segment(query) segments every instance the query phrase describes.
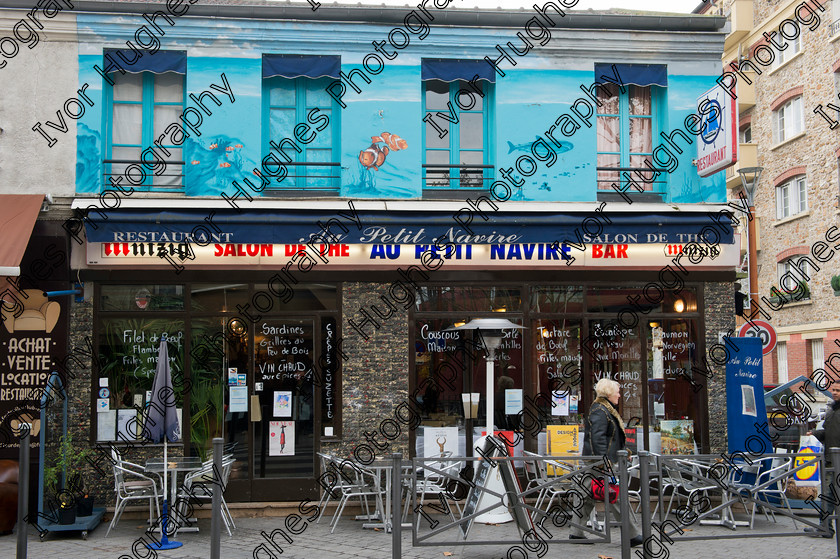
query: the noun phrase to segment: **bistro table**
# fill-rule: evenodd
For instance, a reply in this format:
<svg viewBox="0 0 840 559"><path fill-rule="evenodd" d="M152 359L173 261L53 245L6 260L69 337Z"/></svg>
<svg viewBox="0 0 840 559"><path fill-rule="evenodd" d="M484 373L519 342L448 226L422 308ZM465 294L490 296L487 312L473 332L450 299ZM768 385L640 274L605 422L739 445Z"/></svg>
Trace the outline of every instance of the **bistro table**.
<svg viewBox="0 0 840 559"><path fill-rule="evenodd" d="M200 457L172 457L168 457L166 471L171 472L170 492L169 507L171 512L172 506L176 503L178 486L177 483L177 474L179 471L187 473L198 470L202 468L203 462ZM148 459L145 465L145 472L160 473L164 473L164 462L162 458ZM192 527L181 527L180 530L198 532L198 526ZM171 521L172 516L170 512L169 516ZM160 529L163 530L162 524Z"/></svg>
<svg viewBox="0 0 840 559"><path fill-rule="evenodd" d="M384 472L385 481L384 496L382 500L385 511L377 511L378 522L371 522L363 524L363 528L383 528L387 534L391 532L393 519L392 518L392 505L393 461L388 459L377 459L365 467L375 472L381 481L381 472ZM374 520L374 519L361 514L357 519ZM409 528L413 525L409 523L403 523L401 527ZM403 472L407 469L407 465L403 465Z"/></svg>

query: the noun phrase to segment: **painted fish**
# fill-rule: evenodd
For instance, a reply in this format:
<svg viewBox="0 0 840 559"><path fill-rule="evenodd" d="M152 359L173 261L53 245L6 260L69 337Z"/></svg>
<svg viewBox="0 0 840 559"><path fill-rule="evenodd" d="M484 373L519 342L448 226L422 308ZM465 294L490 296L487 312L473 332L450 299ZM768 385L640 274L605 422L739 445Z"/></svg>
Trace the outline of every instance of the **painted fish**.
<svg viewBox="0 0 840 559"><path fill-rule="evenodd" d="M524 143L519 145L515 145L510 141L506 142L509 148L508 155L516 151L530 152L533 144L541 139L538 135L536 142ZM564 153L573 149L574 145L570 142L560 142L561 147L558 149L555 144L553 144L545 140L542 140L554 149L556 153Z"/></svg>
<svg viewBox="0 0 840 559"><path fill-rule="evenodd" d="M225 151L230 152L234 151L235 148L232 146L227 146L225 149Z"/></svg>
<svg viewBox="0 0 840 559"><path fill-rule="evenodd" d="M395 134L391 134L387 132L383 132L380 136L382 141L387 144L392 151L397 151L407 148L407 142L399 136Z"/></svg>
<svg viewBox="0 0 840 559"><path fill-rule="evenodd" d="M221 163L220 163L219 167L226 168L231 167L231 164L228 162L223 162Z"/></svg>
<svg viewBox="0 0 840 559"><path fill-rule="evenodd" d="M216 149L218 146L217 142L212 144L211 144L207 147L211 150Z"/></svg>
<svg viewBox="0 0 840 559"><path fill-rule="evenodd" d="M373 146L359 152L359 161L365 168L369 168L375 164L377 158L377 154L378 150Z"/></svg>
<svg viewBox="0 0 840 559"><path fill-rule="evenodd" d="M373 144L377 143L381 143L384 142L383 138L379 136L372 136L371 139Z"/></svg>
<svg viewBox="0 0 840 559"><path fill-rule="evenodd" d="M243 148L243 145L241 144L236 144L235 147L236 149L240 149Z"/></svg>
<svg viewBox="0 0 840 559"><path fill-rule="evenodd" d="M192 160L191 163L192 165L196 165L200 163L200 161L198 160Z"/></svg>

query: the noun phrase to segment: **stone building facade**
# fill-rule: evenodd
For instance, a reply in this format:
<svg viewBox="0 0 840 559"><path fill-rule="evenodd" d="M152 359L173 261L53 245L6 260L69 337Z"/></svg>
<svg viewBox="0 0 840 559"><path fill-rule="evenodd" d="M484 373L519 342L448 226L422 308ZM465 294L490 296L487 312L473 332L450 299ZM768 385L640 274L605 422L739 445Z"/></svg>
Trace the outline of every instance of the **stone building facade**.
<svg viewBox="0 0 840 559"><path fill-rule="evenodd" d="M711 3L698 7L697 12L729 16L731 27L722 59L724 71L734 74L738 81L736 90L740 119L740 162L726 173L731 199L743 188L736 169L757 166L763 169L754 195L757 236L759 309L746 310L756 319L770 321L778 335L778 346L764 361L765 383L777 385L825 366L840 349L840 300L831 285L832 277L840 275L840 260L835 247L840 215L838 173L838 156L840 152L840 125L835 124L839 110L828 108L828 104L837 105L840 62L840 2L739 0ZM747 293L747 278L742 278L742 292ZM783 306L774 287L787 299ZM807 282L807 290L796 285L796 281ZM731 64L738 64L738 73Z"/></svg>

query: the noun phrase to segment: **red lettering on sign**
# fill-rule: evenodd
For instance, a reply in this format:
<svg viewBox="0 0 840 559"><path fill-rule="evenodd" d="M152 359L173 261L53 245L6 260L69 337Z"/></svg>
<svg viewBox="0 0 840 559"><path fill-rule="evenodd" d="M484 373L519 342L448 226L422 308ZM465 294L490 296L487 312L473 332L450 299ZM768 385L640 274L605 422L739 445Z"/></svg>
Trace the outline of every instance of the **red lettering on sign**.
<svg viewBox="0 0 840 559"><path fill-rule="evenodd" d="M627 253L628 244L620 244L622 245L617 245L617 258L628 258Z"/></svg>
<svg viewBox="0 0 840 559"><path fill-rule="evenodd" d="M602 258L603 254L602 245L598 244L593 244L592 247L592 257L595 258Z"/></svg>

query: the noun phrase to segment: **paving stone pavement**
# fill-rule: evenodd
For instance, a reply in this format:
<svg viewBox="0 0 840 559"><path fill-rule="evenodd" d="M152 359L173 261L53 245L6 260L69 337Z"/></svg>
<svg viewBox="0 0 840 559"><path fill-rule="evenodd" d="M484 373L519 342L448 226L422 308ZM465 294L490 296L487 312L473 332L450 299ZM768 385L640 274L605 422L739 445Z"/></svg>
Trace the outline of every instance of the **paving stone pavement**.
<svg viewBox="0 0 840 559"><path fill-rule="evenodd" d="M334 533L330 534L327 516L318 524L308 522L302 534L293 535L291 545L277 533L274 538L283 551L270 554L260 545L268 543L263 535L284 527L284 517L252 518L235 518L237 527L231 538L223 529L221 544L221 558L287 559L348 558L391 559L391 534L364 529L348 515L341 519ZM739 539L724 539L719 536L738 534L778 533L792 528L791 522L780 519L778 524L757 518L755 529L741 528L734 532L721 527L695 526L686 536L711 536L709 540L677 542L667 547L667 553L655 547L651 549L656 559L779 558L790 559L828 559L837 557L834 539L799 537L754 537ZM105 538L107 524L103 524L90 533L86 542L79 535L50 534L42 543L34 527L29 530L28 558L62 559L137 558L208 559L210 519L199 519L200 533L180 533L175 539L184 543L183 547L174 550L155 552L148 551L138 539L144 536L142 520L124 520ZM404 531L402 542L402 558L444 558L444 552L450 552L453 559L496 559L525 557L520 553L507 553L517 536L513 525L487 526L476 524L471 530L470 539L494 539L511 541L509 545L473 546L450 544L432 547L412 547L410 529ZM598 543L591 545L549 544L542 558L597 559L601 555L615 559L621 559L620 544L614 539L612 543ZM16 553L16 535L0 536L0 559L11 559ZM556 529L556 538L565 540L569 531L565 529ZM456 532L447 532L447 540L458 540ZM620 532L614 528L611 535L617 539ZM535 548L527 557L538 558ZM300 530L304 523L291 526Z"/></svg>

